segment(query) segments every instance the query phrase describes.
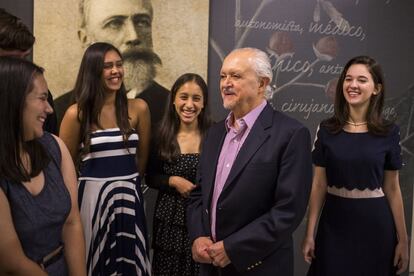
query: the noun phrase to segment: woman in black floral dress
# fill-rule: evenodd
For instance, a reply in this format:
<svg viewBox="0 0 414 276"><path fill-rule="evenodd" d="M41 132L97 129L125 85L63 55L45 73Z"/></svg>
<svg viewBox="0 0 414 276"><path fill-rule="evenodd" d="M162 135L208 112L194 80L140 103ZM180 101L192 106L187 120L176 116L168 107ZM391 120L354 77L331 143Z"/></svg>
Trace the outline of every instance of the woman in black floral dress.
<svg viewBox="0 0 414 276"><path fill-rule="evenodd" d="M154 254L153 259L153 275L178 275L182 276L191 275L198 275L198 265L192 260L191 247L186 229L185 214L185 201L191 191L195 187L194 183L198 164L202 138L211 123L208 108L208 101L207 86L204 80L197 74L189 73L181 76L177 79L172 88L168 107L159 128L158 134L154 139L154 145L148 168L147 182L148 186L159 190L154 216L153 243Z"/></svg>

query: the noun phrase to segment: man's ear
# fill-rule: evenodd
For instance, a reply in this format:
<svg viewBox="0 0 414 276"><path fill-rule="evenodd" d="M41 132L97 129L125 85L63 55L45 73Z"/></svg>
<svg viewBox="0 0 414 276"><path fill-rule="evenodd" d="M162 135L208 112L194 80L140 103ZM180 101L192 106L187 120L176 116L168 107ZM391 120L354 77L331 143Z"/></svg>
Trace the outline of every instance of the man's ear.
<svg viewBox="0 0 414 276"><path fill-rule="evenodd" d="M87 48L91 43L90 37L87 33L85 29L86 28L80 28L78 31L78 36L79 40L81 43L83 48Z"/></svg>
<svg viewBox="0 0 414 276"><path fill-rule="evenodd" d="M266 89L267 86L269 85L270 79L266 77L261 77L259 83L259 87Z"/></svg>

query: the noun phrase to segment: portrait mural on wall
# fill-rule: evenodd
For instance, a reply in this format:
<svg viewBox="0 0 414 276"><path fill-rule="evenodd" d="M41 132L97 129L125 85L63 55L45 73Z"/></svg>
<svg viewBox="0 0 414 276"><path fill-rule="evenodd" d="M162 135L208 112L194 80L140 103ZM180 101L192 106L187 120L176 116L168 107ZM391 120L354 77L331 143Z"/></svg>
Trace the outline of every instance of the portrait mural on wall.
<svg viewBox="0 0 414 276"><path fill-rule="evenodd" d="M51 89L55 98L58 117L62 118L69 94L63 99L58 97L72 90L84 49L93 42L100 41L108 42L119 48L124 57L126 75L125 80L126 88L130 90L129 97L137 96L142 93L141 97L148 101L153 114L162 115L162 108L159 103L165 88L169 89L176 78L183 73L191 71L199 74L206 78L207 64L208 26L208 12L209 4L207 0L200 1L180 0L173 3L156 0L123 0L117 1L99 0L81 0L57 1L46 0L34 2L34 32L37 39L34 51L34 61L45 67ZM147 90L156 90L152 94Z"/></svg>

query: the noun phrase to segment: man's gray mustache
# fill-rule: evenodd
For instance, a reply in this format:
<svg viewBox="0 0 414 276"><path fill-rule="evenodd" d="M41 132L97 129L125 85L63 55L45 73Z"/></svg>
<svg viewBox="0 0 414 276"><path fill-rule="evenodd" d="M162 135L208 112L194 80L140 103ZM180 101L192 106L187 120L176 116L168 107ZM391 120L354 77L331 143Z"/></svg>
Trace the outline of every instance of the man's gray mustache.
<svg viewBox="0 0 414 276"><path fill-rule="evenodd" d="M150 50L140 50L134 49L132 50L128 50L122 53L123 59L126 61L137 61L139 60L147 62L154 64L159 64L161 66L162 62L159 56L154 52Z"/></svg>

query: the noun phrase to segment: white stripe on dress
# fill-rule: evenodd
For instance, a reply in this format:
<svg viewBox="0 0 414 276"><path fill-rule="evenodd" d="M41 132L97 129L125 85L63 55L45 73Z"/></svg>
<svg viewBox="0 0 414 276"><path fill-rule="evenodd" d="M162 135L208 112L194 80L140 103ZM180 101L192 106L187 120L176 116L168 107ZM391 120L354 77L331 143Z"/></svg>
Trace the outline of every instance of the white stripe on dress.
<svg viewBox="0 0 414 276"><path fill-rule="evenodd" d="M136 152L136 147L130 147L132 148L124 149L110 150L95 152L89 153L85 155L82 159L83 162L88 160L90 159L108 157L119 156L123 156L129 154L134 155Z"/></svg>
<svg viewBox="0 0 414 276"><path fill-rule="evenodd" d="M139 174L138 173L134 173L130 175L128 175L116 176L103 178L95 177L78 177L79 181L85 180L92 181L99 181L97 182L105 181L107 182L117 180L127 180L135 178L139 176Z"/></svg>

